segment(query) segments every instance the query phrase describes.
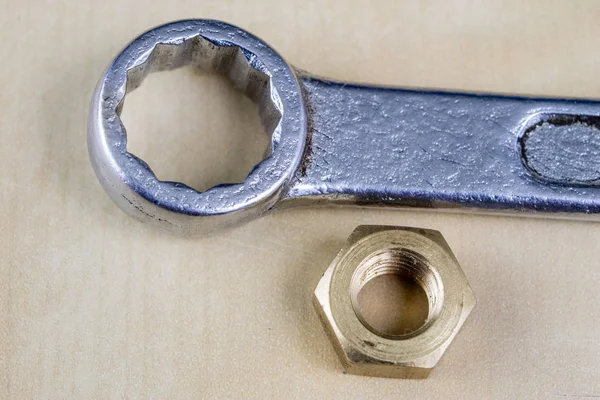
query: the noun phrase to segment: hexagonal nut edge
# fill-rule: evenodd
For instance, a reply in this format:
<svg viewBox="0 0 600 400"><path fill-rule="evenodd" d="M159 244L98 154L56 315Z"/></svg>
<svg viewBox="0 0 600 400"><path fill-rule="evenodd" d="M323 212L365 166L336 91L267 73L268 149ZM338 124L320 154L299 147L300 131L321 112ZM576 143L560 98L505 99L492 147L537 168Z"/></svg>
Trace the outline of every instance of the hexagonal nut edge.
<svg viewBox="0 0 600 400"><path fill-rule="evenodd" d="M356 228L325 272L315 290L313 300L314 306L346 372L359 375L412 379L426 378L442 356L475 306L476 302L473 292L456 258L440 232L433 230L405 227L364 225ZM429 300L429 314L422 327L404 337L389 337L373 331L361 321L353 304L353 292L360 290L355 283L365 284L364 276L368 273L378 276L374 269L382 266L403 268L414 274L416 282L420 280ZM378 257L377 262L368 261Z"/></svg>

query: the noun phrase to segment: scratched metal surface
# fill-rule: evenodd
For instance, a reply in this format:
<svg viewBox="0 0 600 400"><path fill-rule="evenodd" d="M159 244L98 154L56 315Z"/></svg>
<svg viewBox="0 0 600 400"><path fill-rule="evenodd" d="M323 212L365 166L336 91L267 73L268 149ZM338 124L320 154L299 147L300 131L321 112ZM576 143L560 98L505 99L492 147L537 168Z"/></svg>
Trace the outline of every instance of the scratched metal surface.
<svg viewBox="0 0 600 400"><path fill-rule="evenodd" d="M598 182L600 159L599 102L539 99L398 89L330 82L296 70L262 40L240 28L216 20L183 20L155 28L139 36L119 54L101 79L93 98L88 127L88 140L91 159L98 178L111 197L123 210L140 220L168 230L186 234L204 234L239 225L274 210L313 204L383 205L434 208L553 212L578 218L582 215L600 213L600 191L592 187ZM269 155L253 169L243 182L217 186L200 193L183 183L160 181L148 164L127 150L126 131L119 118L126 92L138 87L149 72L179 68L187 64L224 74L258 104L264 125L272 138Z"/></svg>
<svg viewBox="0 0 600 400"><path fill-rule="evenodd" d="M600 132L597 118L586 122L578 122L561 125L555 125L545 122L525 134L522 140L523 148L527 150L523 154L524 162L536 176L559 183L568 184L575 183L580 185L597 186L600 182Z"/></svg>
<svg viewBox="0 0 600 400"><path fill-rule="evenodd" d="M371 209L306 209L277 213L223 234L191 240L163 233L130 219L105 194L91 169L84 134L90 96L108 61L137 33L166 21L197 16L227 20L265 38L293 64L321 75L345 80L398 85L586 97L600 96L599 64L600 4L597 0L405 1L280 1L258 0L253 2L178 0L174 2L130 0L80 1L0 1L0 29L4 57L0 77L1 186L0 263L0 399L8 399L422 399L588 399L600 397L600 267L600 224L570 221ZM427 381L376 379L345 374L311 304L312 291L350 233L360 224L408 225L441 231L456 254L477 296L478 306ZM223 174L210 160L214 150L227 148L227 138L246 140L244 130L223 136L236 116L223 95L190 70L154 74L127 101L124 118L132 147L151 166L171 180L185 181ZM242 174L250 170L239 162L243 147L224 158Z"/></svg>
<svg viewBox="0 0 600 400"><path fill-rule="evenodd" d="M574 185L565 179L556 183L534 178L524 164L519 138L529 126L534 126L548 114L600 115L600 102L572 101L394 89L344 84L304 76L302 80L311 119L311 136L307 163L288 194L288 201L302 197L319 197L341 202L380 203L427 207L468 207L499 209L595 213L600 212L600 190ZM596 165L599 157L597 142L600 138L600 129L574 121L569 127L571 135L561 135L565 128L545 123L546 128L552 135L537 134L543 137L528 151L544 159L547 171L559 174L570 165L568 153L576 164ZM582 152L566 152L562 149L570 143ZM576 177L590 172L581 169L570 173ZM586 159L580 157L589 149Z"/></svg>
<svg viewBox="0 0 600 400"><path fill-rule="evenodd" d="M88 124L88 148L92 165L101 184L113 200L126 212L138 219L164 229L186 234L205 233L216 229L239 224L254 218L273 206L277 201L285 184L301 162L306 134L306 118L301 91L293 69L271 48L255 36L230 24L213 20L181 20L151 29L132 41L113 61L99 81L91 103ZM199 192L180 182L168 182L159 180L148 164L127 150L127 132L119 117L128 92L139 86L149 72L175 69L188 64L226 75L241 89L250 89L251 74L262 74L271 79L265 87L261 87L260 99L255 98L261 109L266 121L279 121L274 124L267 122L273 129L269 134L272 138L272 153L252 171L246 180L237 184L219 185L204 192ZM250 97L256 96L260 90L250 90L245 93ZM234 52L224 53L235 46L238 58ZM275 113L285 113L285 118L281 118Z"/></svg>

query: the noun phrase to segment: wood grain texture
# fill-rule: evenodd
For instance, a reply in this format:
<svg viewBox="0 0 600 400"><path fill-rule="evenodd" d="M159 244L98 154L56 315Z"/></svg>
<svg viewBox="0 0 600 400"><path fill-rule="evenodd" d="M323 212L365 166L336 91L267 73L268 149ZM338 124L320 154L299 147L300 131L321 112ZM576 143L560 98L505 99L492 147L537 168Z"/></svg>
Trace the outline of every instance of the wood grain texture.
<svg viewBox="0 0 600 400"><path fill-rule="evenodd" d="M600 1L392 1L382 2L288 1L86 1L0 0L0 136L0 187L0 399L293 398L338 399L359 398L580 398L600 396L600 246L600 224L576 222L360 209L300 210L267 217L232 231L208 238L184 239L162 234L130 219L114 205L98 185L88 159L85 136L88 104L95 84L109 61L129 40L154 25L181 18L215 18L234 23L262 37L295 66L336 79L397 85L559 96L599 97ZM425 227L442 231L462 264L478 299L477 308L430 378L421 382L345 376L311 306L312 289L355 225L377 223ZM227 114L226 103L218 112L206 105L210 98L196 95L194 89L169 90L172 81L161 75L149 104L177 103L184 119L171 107L169 113L148 112L139 98L126 107L133 134L145 135L151 144L161 135L170 135L181 152L196 151L196 157L165 151L160 141L148 146L148 157L172 157L161 164L175 172L221 173L203 160L202 153L220 149L218 116ZM197 124L215 133L208 140L185 124ZM212 145L192 145L191 135ZM173 126L169 132L151 129L156 126ZM179 74L172 79L195 79L192 75Z"/></svg>

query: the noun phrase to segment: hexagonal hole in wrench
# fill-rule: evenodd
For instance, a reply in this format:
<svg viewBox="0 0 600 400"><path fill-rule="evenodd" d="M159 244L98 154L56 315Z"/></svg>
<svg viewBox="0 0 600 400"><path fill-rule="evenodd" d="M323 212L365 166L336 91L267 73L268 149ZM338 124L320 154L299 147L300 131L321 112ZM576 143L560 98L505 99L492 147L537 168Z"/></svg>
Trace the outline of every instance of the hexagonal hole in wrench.
<svg viewBox="0 0 600 400"><path fill-rule="evenodd" d="M219 184L242 182L255 165L270 155L272 148L271 136L281 117L281 113L271 95L270 76L250 66L244 53L237 47L216 46L200 36L179 45L159 44L145 62L128 71L127 92L127 106L122 118L125 126L129 128L127 149L150 165L159 179L182 182L202 192ZM140 86L150 72L178 69L183 66L192 66L170 74L155 74L143 88L131 96L131 92ZM160 98L160 93L177 93L178 101L170 103ZM122 102L117 111L121 113L124 107ZM242 91L247 97L239 96L238 90ZM202 101L203 108L194 106ZM184 122L174 123L178 118Z"/></svg>

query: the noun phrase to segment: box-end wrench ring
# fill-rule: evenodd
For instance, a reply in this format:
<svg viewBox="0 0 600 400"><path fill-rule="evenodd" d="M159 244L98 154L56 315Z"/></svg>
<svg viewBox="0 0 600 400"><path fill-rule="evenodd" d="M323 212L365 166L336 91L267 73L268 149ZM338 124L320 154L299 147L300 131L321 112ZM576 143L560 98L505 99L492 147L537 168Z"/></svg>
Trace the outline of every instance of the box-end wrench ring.
<svg viewBox="0 0 600 400"><path fill-rule="evenodd" d="M327 81L293 68L265 42L240 28L214 20L190 20L171 23L146 32L129 44L111 64L99 82L92 101L88 126L88 147L93 167L103 187L120 207L134 217L169 230L189 234L207 233L217 229L237 225L274 210L316 204L338 204L441 208L487 211L531 211L533 215L568 216L574 218L600 216L600 102L585 100L563 100L378 87ZM228 76L236 86L258 104L263 125L272 138L267 157L259 163L242 183L221 185L201 193L181 183L160 181L145 162L127 151L127 137L120 116L126 93L138 87L149 72L179 68L184 65L191 65Z"/></svg>

